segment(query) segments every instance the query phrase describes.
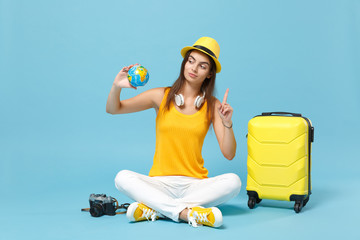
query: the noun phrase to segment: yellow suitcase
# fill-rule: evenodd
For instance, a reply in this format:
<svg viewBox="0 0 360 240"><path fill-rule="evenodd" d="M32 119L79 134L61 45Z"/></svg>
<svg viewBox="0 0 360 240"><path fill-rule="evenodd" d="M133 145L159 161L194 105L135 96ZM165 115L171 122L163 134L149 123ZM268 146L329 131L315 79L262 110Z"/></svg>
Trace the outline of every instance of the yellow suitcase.
<svg viewBox="0 0 360 240"><path fill-rule="evenodd" d="M248 126L247 144L248 148L247 168L248 170L247 183L248 205L250 209L254 208L256 203L260 203L261 199L267 199L291 201L295 201L294 208L295 212L299 213L309 200L311 192L311 180L310 176L311 170L311 144L314 138L314 129L309 119L304 117L300 114L284 112L267 112L253 118L249 121Z"/></svg>

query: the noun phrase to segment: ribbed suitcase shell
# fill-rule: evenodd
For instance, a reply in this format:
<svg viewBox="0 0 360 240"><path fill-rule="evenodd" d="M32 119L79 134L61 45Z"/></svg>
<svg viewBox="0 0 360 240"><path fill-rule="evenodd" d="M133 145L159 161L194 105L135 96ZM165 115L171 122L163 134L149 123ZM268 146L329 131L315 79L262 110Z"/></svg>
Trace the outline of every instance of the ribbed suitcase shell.
<svg viewBox="0 0 360 240"><path fill-rule="evenodd" d="M270 115L264 116L257 116L251 119L248 124L248 136L247 141L248 151L247 166L248 170L247 187L248 192L256 192L259 199L269 199L291 201L307 199L311 192L310 176L311 158L311 143L313 136L313 129L310 121L306 118L298 116L281 116Z"/></svg>

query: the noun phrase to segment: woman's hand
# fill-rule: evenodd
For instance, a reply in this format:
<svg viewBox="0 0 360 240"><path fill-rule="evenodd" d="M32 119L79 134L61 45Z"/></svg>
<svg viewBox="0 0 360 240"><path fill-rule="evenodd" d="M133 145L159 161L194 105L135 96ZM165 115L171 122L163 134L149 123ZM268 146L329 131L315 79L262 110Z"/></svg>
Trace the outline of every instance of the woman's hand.
<svg viewBox="0 0 360 240"><path fill-rule="evenodd" d="M113 84L117 87L122 88L130 88L137 89L137 88L131 85L127 77L128 73L128 71L134 66L138 64L133 64L122 68L120 72L116 76Z"/></svg>
<svg viewBox="0 0 360 240"><path fill-rule="evenodd" d="M229 89L230 88L228 88L225 93L222 103L219 106L218 110L220 117L221 118L223 123L226 127L231 128L232 124L232 120L231 120L233 112L233 108L226 102L227 100Z"/></svg>
<svg viewBox="0 0 360 240"><path fill-rule="evenodd" d="M231 160L235 157L236 151L236 142L234 134L232 127L233 122L232 121L233 109L227 102L227 100L229 89L227 89L224 96L223 101L216 100L216 106L218 114L214 114L214 120L213 124L215 133L222 153L226 159Z"/></svg>

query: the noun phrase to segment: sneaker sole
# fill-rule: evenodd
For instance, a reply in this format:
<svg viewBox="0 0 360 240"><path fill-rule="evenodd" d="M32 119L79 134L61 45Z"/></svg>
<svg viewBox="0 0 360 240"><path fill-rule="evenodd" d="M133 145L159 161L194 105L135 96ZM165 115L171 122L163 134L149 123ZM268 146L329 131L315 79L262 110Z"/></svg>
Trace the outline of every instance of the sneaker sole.
<svg viewBox="0 0 360 240"><path fill-rule="evenodd" d="M138 207L138 203L136 202L134 203L133 203L128 207L126 215L127 217L130 222L134 222L136 221L134 217L134 213L135 211Z"/></svg>
<svg viewBox="0 0 360 240"><path fill-rule="evenodd" d="M214 227L216 228L221 226L223 222L223 219L221 211L216 207L211 207L213 213L215 217L215 222L213 226Z"/></svg>

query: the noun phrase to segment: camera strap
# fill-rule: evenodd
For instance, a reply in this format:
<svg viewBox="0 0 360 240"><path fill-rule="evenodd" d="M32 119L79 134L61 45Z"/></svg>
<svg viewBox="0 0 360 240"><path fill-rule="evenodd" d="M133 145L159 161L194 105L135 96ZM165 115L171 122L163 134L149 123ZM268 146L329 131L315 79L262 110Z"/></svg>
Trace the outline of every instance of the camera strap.
<svg viewBox="0 0 360 240"><path fill-rule="evenodd" d="M125 209L125 211L117 212L114 213L117 214L117 215L120 214L125 214L127 212L127 208L121 207L123 208L118 207L117 209L116 207L116 210L121 209ZM84 212L90 212L90 208L82 208L81 211ZM129 203L124 203L127 204Z"/></svg>
<svg viewBox="0 0 360 240"><path fill-rule="evenodd" d="M90 212L91 216L96 217L98 217L104 215L109 215L111 216L119 214L124 214L128 211L127 210L130 205L129 203L126 203L119 205L118 201L114 198L110 196L107 197L106 194L90 194L89 200L90 204L90 208L82 208L81 211L84 212ZM122 211L118 211L116 210L122 209Z"/></svg>
<svg viewBox="0 0 360 240"><path fill-rule="evenodd" d="M130 205L129 203L125 203L120 205L120 207L118 201L114 198L112 198L116 204L115 209L115 211L120 210L118 209L123 209L126 211L115 212L116 215L117 214L124 214L126 213L128 208ZM84 212L90 212L90 208L82 208L81 211Z"/></svg>

